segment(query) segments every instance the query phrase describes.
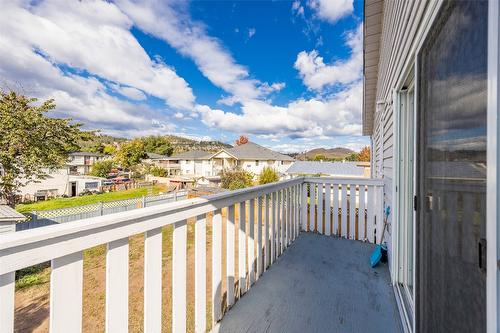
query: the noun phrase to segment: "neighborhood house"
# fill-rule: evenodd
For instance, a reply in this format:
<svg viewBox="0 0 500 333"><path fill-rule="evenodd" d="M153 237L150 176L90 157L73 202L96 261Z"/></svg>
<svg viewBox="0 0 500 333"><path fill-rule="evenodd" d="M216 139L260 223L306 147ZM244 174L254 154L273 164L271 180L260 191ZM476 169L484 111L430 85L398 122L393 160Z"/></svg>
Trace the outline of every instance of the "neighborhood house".
<svg viewBox="0 0 500 333"><path fill-rule="evenodd" d="M67 164L62 168L51 170L47 169L43 171L48 175L44 178L30 183L20 189L20 194L22 201L29 201L44 200L48 198L59 196L67 196L71 197L76 196L85 191L97 191L102 184L103 178L91 176L89 175L92 166L95 162L106 158L104 155L86 152L75 152L70 154Z"/></svg>

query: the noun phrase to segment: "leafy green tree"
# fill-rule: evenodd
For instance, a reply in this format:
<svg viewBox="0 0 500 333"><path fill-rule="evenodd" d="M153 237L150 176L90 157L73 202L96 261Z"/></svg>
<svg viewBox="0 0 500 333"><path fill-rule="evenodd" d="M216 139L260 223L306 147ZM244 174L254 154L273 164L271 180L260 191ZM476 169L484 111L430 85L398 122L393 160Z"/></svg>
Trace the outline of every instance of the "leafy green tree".
<svg viewBox="0 0 500 333"><path fill-rule="evenodd" d="M317 161L323 161L327 160L326 156L322 154L317 154L316 156L315 154L314 160Z"/></svg>
<svg viewBox="0 0 500 333"><path fill-rule="evenodd" d="M142 141L138 139L135 139L121 144L116 153L114 158L116 162L123 168L128 169L133 166L138 165L143 159L147 157L146 151L144 145Z"/></svg>
<svg viewBox="0 0 500 333"><path fill-rule="evenodd" d="M345 158L348 161L356 161L360 160L358 158L358 153L351 153L350 155Z"/></svg>
<svg viewBox="0 0 500 333"><path fill-rule="evenodd" d="M239 169L234 170L225 170L220 173L221 179L221 187L227 189L232 190L244 188L248 187L253 186L253 176L250 172Z"/></svg>
<svg viewBox="0 0 500 333"><path fill-rule="evenodd" d="M260 185L279 181L279 175L277 171L273 168L269 167L264 167L258 177L258 181Z"/></svg>
<svg viewBox="0 0 500 333"><path fill-rule="evenodd" d="M39 105L35 104L38 100L12 91L0 91L0 170L0 197L6 201L11 206L15 206L16 198L20 188L47 176L47 169L52 169L63 166L67 161L69 152L79 150L78 141L87 138L88 133L80 131L81 124L72 122L69 118L62 119L50 118L45 115L56 107L54 100L47 100Z"/></svg>
<svg viewBox="0 0 500 333"><path fill-rule="evenodd" d="M143 142L146 152L156 153L157 154L170 156L173 152L173 148L170 143L168 139L162 136L155 136L154 135L150 136L142 137L141 140Z"/></svg>
<svg viewBox="0 0 500 333"><path fill-rule="evenodd" d="M114 155L116 153L117 149L114 145L105 145L103 149L102 153L106 155Z"/></svg>
<svg viewBox="0 0 500 333"><path fill-rule="evenodd" d="M109 159L108 160L96 161L92 166L92 168L90 174L93 176L106 178L110 172L111 172L114 165L114 164L113 160Z"/></svg>

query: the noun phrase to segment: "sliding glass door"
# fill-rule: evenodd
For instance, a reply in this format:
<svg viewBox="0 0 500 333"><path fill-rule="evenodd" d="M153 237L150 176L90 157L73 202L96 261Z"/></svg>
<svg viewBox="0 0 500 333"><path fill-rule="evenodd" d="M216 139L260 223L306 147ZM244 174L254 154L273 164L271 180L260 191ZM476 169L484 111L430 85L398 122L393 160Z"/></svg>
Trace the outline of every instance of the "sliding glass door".
<svg viewBox="0 0 500 333"><path fill-rule="evenodd" d="M484 332L486 323L485 251L486 195L486 134L487 96L487 23L488 3L484 1L450 1L445 3L422 48L419 59L418 84L418 160L417 189L418 199L417 220L417 264L416 323L418 332Z"/></svg>

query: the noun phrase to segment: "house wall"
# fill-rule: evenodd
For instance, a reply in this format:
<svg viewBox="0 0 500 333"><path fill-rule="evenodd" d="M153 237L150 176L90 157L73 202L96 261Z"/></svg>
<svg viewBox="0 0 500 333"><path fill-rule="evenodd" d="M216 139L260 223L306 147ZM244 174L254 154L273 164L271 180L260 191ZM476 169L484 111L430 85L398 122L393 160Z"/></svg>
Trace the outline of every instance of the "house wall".
<svg viewBox="0 0 500 333"><path fill-rule="evenodd" d="M276 170L280 173L284 173L290 167L292 162L286 161L262 160L240 160L238 165L244 170L248 171L256 175L260 174L262 170L266 167L270 167Z"/></svg>
<svg viewBox="0 0 500 333"><path fill-rule="evenodd" d="M377 102L373 132L371 137L373 144L373 160L372 177L383 179L384 183L384 205L393 207L394 197L394 175L395 167L394 162L395 128L394 124L395 116L395 92L401 88L401 84L413 67L417 48L423 39L429 23L436 11L438 2L416 1L385 1L384 8L382 35L380 43L380 58L379 62L376 100ZM385 238L388 244L390 258L392 253L393 223L392 217L395 215L391 213L388 220L389 227Z"/></svg>
<svg viewBox="0 0 500 333"><path fill-rule="evenodd" d="M213 176L212 160L180 160L180 175L191 176L193 175L198 176Z"/></svg>

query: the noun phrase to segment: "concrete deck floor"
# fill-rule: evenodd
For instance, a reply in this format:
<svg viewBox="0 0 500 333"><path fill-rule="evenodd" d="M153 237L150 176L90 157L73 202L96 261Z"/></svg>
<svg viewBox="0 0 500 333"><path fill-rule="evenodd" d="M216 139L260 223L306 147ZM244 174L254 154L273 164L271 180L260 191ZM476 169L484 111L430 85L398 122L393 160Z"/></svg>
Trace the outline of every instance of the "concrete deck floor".
<svg viewBox="0 0 500 333"><path fill-rule="evenodd" d="M383 263L374 269L369 266L369 256L374 246L366 243L302 232L292 245L233 307L224 317L215 330L221 332L395 332L401 332L400 322L387 264Z"/></svg>

